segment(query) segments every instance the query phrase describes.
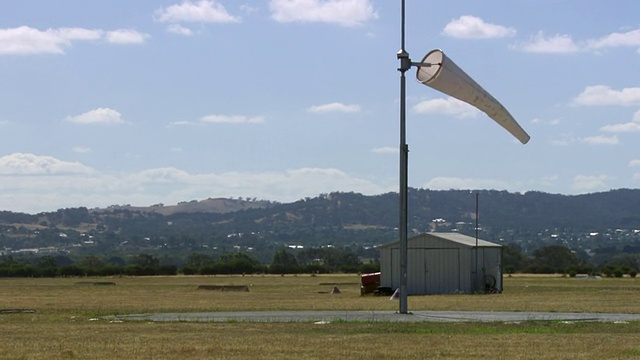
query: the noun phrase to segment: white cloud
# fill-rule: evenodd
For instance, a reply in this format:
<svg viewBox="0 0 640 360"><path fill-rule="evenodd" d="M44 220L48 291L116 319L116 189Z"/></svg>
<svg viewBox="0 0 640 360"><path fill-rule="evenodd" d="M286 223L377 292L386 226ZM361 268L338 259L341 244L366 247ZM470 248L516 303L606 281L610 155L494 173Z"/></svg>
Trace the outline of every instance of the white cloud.
<svg viewBox="0 0 640 360"><path fill-rule="evenodd" d="M135 175L135 182L139 184L148 183L184 183L189 182L188 179L190 175L185 171L181 170L171 167L167 167L163 168L149 169L140 172Z"/></svg>
<svg viewBox="0 0 640 360"><path fill-rule="evenodd" d="M443 34L454 38L475 39L499 38L516 36L516 29L494 24L484 22L482 19L474 16L465 15L451 21L444 27Z"/></svg>
<svg viewBox="0 0 640 360"><path fill-rule="evenodd" d="M603 37L599 39L591 40L587 41L586 47L589 49L600 49L610 47L640 47L640 29L636 29L623 33L613 33Z"/></svg>
<svg viewBox="0 0 640 360"><path fill-rule="evenodd" d="M0 158L0 172L2 176L3 190L0 194L0 203L5 209L35 213L67 207L85 206L92 208L124 203L143 206L159 203L172 204L191 199L203 199L211 197L226 197L247 196L270 200L288 202L332 191L355 191L366 194L378 194L395 190L395 185L385 188L357 176L332 168L303 168L280 171L254 172L237 172L194 174L172 167L148 169L132 173L105 173L97 171L78 163L62 161L52 157L27 154L13 154Z"/></svg>
<svg viewBox="0 0 640 360"><path fill-rule="evenodd" d="M180 121L176 121L170 122L168 126L185 126L194 124L195 123L190 121L184 120L178 120Z"/></svg>
<svg viewBox="0 0 640 360"><path fill-rule="evenodd" d="M189 126L193 125L216 124L258 124L266 122L264 116L256 116L234 115L226 115L212 114L203 116L196 121L181 120L179 121L170 122L167 126Z"/></svg>
<svg viewBox="0 0 640 360"><path fill-rule="evenodd" d="M207 115L200 118L200 121L206 123L249 123L254 124L266 122L265 121L263 116L257 116L251 117L240 115Z"/></svg>
<svg viewBox="0 0 640 360"><path fill-rule="evenodd" d="M249 14L257 12L260 10L258 7L252 6L248 4L244 4L240 5L240 10L245 13Z"/></svg>
<svg viewBox="0 0 640 360"><path fill-rule="evenodd" d="M605 175L589 176L591 175L578 175L574 177L571 187L574 191L581 192L589 192L606 190L607 188L606 182L609 178Z"/></svg>
<svg viewBox="0 0 640 360"><path fill-rule="evenodd" d="M225 184L223 188L234 193L247 193L254 197L283 201L294 201L306 197L311 197L330 191L337 191L346 192L355 191L365 194L377 194L390 191L394 188L383 188L369 181L333 168L313 168L309 167L289 170L282 172L252 173L226 173L219 176L219 180ZM229 184L233 184L231 189Z"/></svg>
<svg viewBox="0 0 640 360"><path fill-rule="evenodd" d="M498 180L488 179L468 178L446 177L436 177L427 182L423 187L436 190L465 189L494 189L499 190L508 188L508 183Z"/></svg>
<svg viewBox="0 0 640 360"><path fill-rule="evenodd" d="M632 121L636 122L640 122L640 110L639 110L635 112L633 116Z"/></svg>
<svg viewBox="0 0 640 360"><path fill-rule="evenodd" d="M625 106L633 106L640 105L640 87L630 88L625 88L621 90L612 90L609 86L601 85L587 86L584 91L573 100L573 105L598 106L608 105Z"/></svg>
<svg viewBox="0 0 640 360"><path fill-rule="evenodd" d="M595 136L587 137L583 138L582 141L590 145L615 145L619 144L619 140L617 136L615 135L611 136L607 136L597 135L599 136Z"/></svg>
<svg viewBox="0 0 640 360"><path fill-rule="evenodd" d="M57 29L49 29L45 31L57 35L64 39L71 40L99 40L102 36L103 32L102 30L79 28L61 28Z"/></svg>
<svg viewBox="0 0 640 360"><path fill-rule="evenodd" d="M536 124L544 124L554 126L558 125L562 122L562 118L553 118L549 120L543 120L539 118L535 118L531 120L531 123Z"/></svg>
<svg viewBox="0 0 640 360"><path fill-rule="evenodd" d="M558 138L551 140L551 144L555 146L567 146L576 143L585 143L589 145L597 146L604 145L617 145L621 143L617 135L606 136L604 135L599 135L591 136L580 138L571 133L561 134ZM604 126L601 130L604 130Z"/></svg>
<svg viewBox="0 0 640 360"><path fill-rule="evenodd" d="M526 52L539 53L561 53L559 54L574 53L580 51L580 47L575 43L569 35L555 35L551 37L545 37L543 33L541 31L527 42L520 44L514 47Z"/></svg>
<svg viewBox="0 0 640 360"><path fill-rule="evenodd" d="M640 132L640 122L627 122L629 123L624 123L608 125L601 127L601 131L617 133L638 132Z"/></svg>
<svg viewBox="0 0 640 360"><path fill-rule="evenodd" d="M137 44L144 43L150 36L134 30L126 29L121 29L110 31L105 31L97 29L73 28L62 28L41 30L25 26L15 28L0 29L0 55L24 55L47 54L64 54L66 49L71 48L74 42L83 41L95 41L102 40L116 44Z"/></svg>
<svg viewBox="0 0 640 360"><path fill-rule="evenodd" d="M91 148L87 147L77 146L73 148L72 151L76 153L80 153L82 154L91 152Z"/></svg>
<svg viewBox="0 0 640 360"><path fill-rule="evenodd" d="M413 111L419 114L433 114L433 113L449 115L459 118L466 118L475 117L480 111L468 104L449 96L448 98L441 98L422 101L413 106Z"/></svg>
<svg viewBox="0 0 640 360"><path fill-rule="evenodd" d="M21 26L16 28L0 29L0 55L22 55L45 54L63 54L66 48L71 47L74 41L80 41L97 40L101 38L102 34L102 30L94 30L79 28L70 28L48 29L43 31L26 26Z"/></svg>
<svg viewBox="0 0 640 360"><path fill-rule="evenodd" d="M192 1L186 0L180 4L176 4L156 10L155 15L155 19L160 22L189 22L212 23L236 23L241 21L240 18L229 14L223 5L216 1L208 0Z"/></svg>
<svg viewBox="0 0 640 360"><path fill-rule="evenodd" d="M559 134L560 137L556 139L551 140L551 144L555 146L567 146L572 143L576 142L577 140L574 134L568 133L564 134Z"/></svg>
<svg viewBox="0 0 640 360"><path fill-rule="evenodd" d="M629 167L640 167L640 159L634 159L629 162Z"/></svg>
<svg viewBox="0 0 640 360"><path fill-rule="evenodd" d="M370 0L270 0L269 5L272 14L271 18L278 22L316 22L331 23L349 27L361 25L367 22L378 18L378 14L374 11Z"/></svg>
<svg viewBox="0 0 640 360"><path fill-rule="evenodd" d="M549 176L543 176L543 177L533 181L535 182L533 183L546 187L551 187L555 185L559 178L557 175L551 175Z"/></svg>
<svg viewBox="0 0 640 360"><path fill-rule="evenodd" d="M372 149L373 154L374 153L383 154L398 154L399 152L399 148L395 147L379 147L381 148L376 148Z"/></svg>
<svg viewBox="0 0 640 360"><path fill-rule="evenodd" d="M624 47L637 47L640 54L640 28L622 33L612 33L597 39L589 39L585 41L575 42L570 35L555 35L550 37L546 37L543 32L539 32L527 42L513 46L526 52L543 53L573 53L581 51L590 51L595 52L605 48Z"/></svg>
<svg viewBox="0 0 640 360"><path fill-rule="evenodd" d="M137 44L144 43L146 39L150 37L148 34L141 33L135 30L127 29L118 29L120 30L108 31L106 34L106 40L111 43L120 44Z"/></svg>
<svg viewBox="0 0 640 360"><path fill-rule="evenodd" d="M70 162L62 161L50 156L42 156L26 153L15 153L0 157L0 175L7 176L51 175L55 176L62 175L72 175L89 174L94 173L92 169L77 162Z"/></svg>
<svg viewBox="0 0 640 360"><path fill-rule="evenodd" d="M74 116L70 116L65 119L67 121L80 124L119 124L124 122L121 115L118 111L108 108L98 108L79 115Z"/></svg>
<svg viewBox="0 0 640 360"><path fill-rule="evenodd" d="M194 32L190 29L186 27L182 26L178 24L172 24L167 27L167 31L171 33L172 33L185 36L190 36L194 35Z"/></svg>
<svg viewBox="0 0 640 360"><path fill-rule="evenodd" d="M335 112L354 113L360 111L360 106L355 104L344 104L336 102L322 105L312 106L307 109L308 112L315 113L328 113Z"/></svg>

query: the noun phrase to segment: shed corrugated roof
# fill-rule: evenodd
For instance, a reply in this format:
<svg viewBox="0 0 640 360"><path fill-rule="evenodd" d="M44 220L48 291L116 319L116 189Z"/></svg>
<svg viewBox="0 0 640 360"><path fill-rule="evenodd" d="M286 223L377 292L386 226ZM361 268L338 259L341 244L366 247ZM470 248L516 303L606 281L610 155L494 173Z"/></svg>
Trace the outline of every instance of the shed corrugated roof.
<svg viewBox="0 0 640 360"><path fill-rule="evenodd" d="M476 238L455 232L429 232L413 236L408 239L408 243L412 241L412 239L416 239L426 234L434 237L472 247L476 247ZM477 242L478 247L502 247L502 245L490 242L482 239L478 239ZM391 243L379 246L382 247L388 247L399 244L399 240Z"/></svg>

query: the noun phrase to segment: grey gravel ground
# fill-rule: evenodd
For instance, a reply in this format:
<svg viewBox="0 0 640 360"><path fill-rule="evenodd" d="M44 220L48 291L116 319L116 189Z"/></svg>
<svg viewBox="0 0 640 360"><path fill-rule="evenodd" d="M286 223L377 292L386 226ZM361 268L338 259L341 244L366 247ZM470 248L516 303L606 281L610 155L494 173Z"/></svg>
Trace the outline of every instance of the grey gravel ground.
<svg viewBox="0 0 640 360"><path fill-rule="evenodd" d="M216 312L194 313L164 313L115 315L106 317L111 320L165 322L169 321L194 322L310 322L319 323L341 321L376 322L512 322L535 321L566 321L570 322L583 321L625 322L634 321L640 321L640 314L590 313L523 312L430 311L415 311L408 314L401 314L390 311L265 311L261 312Z"/></svg>

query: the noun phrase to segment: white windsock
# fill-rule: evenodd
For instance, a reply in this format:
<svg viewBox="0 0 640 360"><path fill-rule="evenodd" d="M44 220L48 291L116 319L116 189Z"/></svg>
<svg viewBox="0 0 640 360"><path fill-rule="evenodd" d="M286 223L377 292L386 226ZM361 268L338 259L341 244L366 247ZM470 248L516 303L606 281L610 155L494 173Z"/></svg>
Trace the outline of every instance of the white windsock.
<svg viewBox="0 0 640 360"><path fill-rule="evenodd" d="M467 103L477 108L488 115L492 119L508 131L524 145L529 141L530 137L520 126L506 108L472 79L439 49L431 50L423 59L418 67L416 76L419 82L443 93Z"/></svg>

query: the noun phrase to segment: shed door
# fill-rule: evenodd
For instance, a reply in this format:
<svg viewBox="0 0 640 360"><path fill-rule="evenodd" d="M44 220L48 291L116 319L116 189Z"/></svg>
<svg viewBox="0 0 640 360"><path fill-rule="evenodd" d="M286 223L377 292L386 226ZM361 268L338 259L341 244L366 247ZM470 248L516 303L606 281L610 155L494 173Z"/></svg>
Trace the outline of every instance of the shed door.
<svg viewBox="0 0 640 360"><path fill-rule="evenodd" d="M460 278L460 268L459 249L428 249L426 252L426 257L423 262L425 275L424 278L424 294L447 294L454 293L458 291L465 291L461 289Z"/></svg>
<svg viewBox="0 0 640 360"><path fill-rule="evenodd" d="M468 289L461 289L459 248L408 248L409 255L407 267L407 290L409 295L440 294L447 294L454 293L458 291L468 292ZM389 271L390 275L382 275L382 278L389 279L392 288L396 290L400 285L399 260L399 248L392 248L389 260L390 264ZM389 286L385 284L382 286Z"/></svg>

